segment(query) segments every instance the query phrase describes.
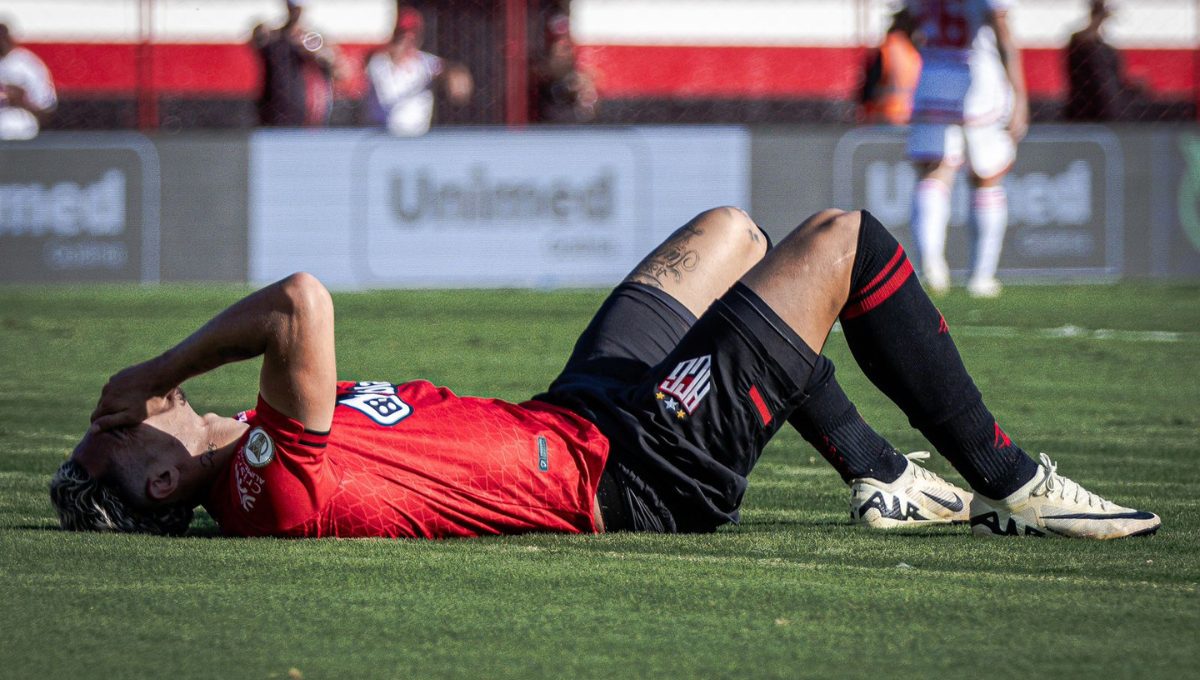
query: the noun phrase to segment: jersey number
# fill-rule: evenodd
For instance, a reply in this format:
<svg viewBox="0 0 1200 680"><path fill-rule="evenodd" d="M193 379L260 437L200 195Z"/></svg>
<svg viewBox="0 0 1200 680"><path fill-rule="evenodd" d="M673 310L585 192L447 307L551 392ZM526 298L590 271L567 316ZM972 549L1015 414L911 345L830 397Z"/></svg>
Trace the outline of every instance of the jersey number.
<svg viewBox="0 0 1200 680"><path fill-rule="evenodd" d="M350 391L338 398L337 403L359 411L380 425L393 426L412 414L412 407L395 395L395 387L392 383L373 381L364 381L356 384Z"/></svg>
<svg viewBox="0 0 1200 680"><path fill-rule="evenodd" d="M964 3L960 0L941 0L926 4L926 10L929 14L924 17L926 26L933 24L937 28L927 36L930 46L935 47L955 49L965 49L969 46L968 23Z"/></svg>

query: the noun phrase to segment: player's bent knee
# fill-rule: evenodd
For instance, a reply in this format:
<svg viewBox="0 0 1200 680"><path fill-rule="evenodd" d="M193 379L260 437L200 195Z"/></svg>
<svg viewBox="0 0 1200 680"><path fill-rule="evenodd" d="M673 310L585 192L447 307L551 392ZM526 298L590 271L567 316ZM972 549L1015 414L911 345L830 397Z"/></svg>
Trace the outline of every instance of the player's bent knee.
<svg viewBox="0 0 1200 680"><path fill-rule="evenodd" d="M730 252L738 252L747 262L747 268L761 259L769 247L770 239L745 210L730 206L722 206L705 211L698 217L697 222L702 222L705 228L710 230L713 237L720 240Z"/></svg>
<svg viewBox="0 0 1200 680"><path fill-rule="evenodd" d="M697 221L703 221L710 224L719 225L724 228L735 229L739 227L744 229L748 226L757 226L746 212L740 208L732 206L719 206L704 211L697 217Z"/></svg>
<svg viewBox="0 0 1200 680"><path fill-rule="evenodd" d="M838 209L826 209L814 214L804 221L795 231L796 243L807 243L804 247L849 253L856 247L862 219L862 211L845 211Z"/></svg>
<svg viewBox="0 0 1200 680"><path fill-rule="evenodd" d="M332 300L328 291L318 278L306 272L297 272L287 277L280 282L280 288L289 308L295 310L324 311L332 308Z"/></svg>

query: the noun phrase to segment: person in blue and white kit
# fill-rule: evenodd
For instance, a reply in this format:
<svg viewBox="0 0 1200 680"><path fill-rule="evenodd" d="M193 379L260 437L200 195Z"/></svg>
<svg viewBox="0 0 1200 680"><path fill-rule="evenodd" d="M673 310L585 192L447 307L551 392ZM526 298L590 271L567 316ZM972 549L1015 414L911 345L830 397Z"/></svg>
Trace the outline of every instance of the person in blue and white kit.
<svg viewBox="0 0 1200 680"><path fill-rule="evenodd" d="M40 129L57 106L56 92L49 71L43 62L29 50L18 46L7 25L0 22L0 140L26 140L36 137Z"/></svg>
<svg viewBox="0 0 1200 680"><path fill-rule="evenodd" d="M388 45L369 59L366 68L369 89L366 104L366 117L369 124L385 127L390 133L399 136L418 136L427 132L431 124L434 106L434 86L440 83L451 103L461 104L470 99L474 84L469 72L465 67L420 50L424 35L424 20L417 10L406 7L399 10L395 32Z"/></svg>
<svg viewBox="0 0 1200 680"><path fill-rule="evenodd" d="M945 257L946 234L951 210L951 190L957 170L965 163L969 166L972 187L971 220L974 247L967 292L976 297L996 297L1002 289L996 275L1008 219L1006 195L1002 180L1015 161L1017 144L1027 132L1029 116L1028 98L1018 50L1009 31L1007 13L1014 0L907 0L907 7L917 20L923 41L921 50L923 66L915 97L913 121L908 142L908 155L915 162L920 179L914 192L912 226L925 284L935 293L945 292L950 284L949 267Z"/></svg>

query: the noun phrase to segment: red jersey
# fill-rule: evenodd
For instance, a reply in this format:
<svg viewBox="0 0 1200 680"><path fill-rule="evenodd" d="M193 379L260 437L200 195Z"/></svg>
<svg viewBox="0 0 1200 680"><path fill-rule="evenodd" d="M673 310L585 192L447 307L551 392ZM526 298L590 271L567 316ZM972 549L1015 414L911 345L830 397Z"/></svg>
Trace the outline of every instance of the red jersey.
<svg viewBox="0 0 1200 680"><path fill-rule="evenodd" d="M276 411L260 395L256 409L239 415L250 427L238 443L234 457L215 482L205 506L227 534L247 536L340 537L457 537L542 531L576 533L596 531L592 505L608 452L608 441L589 421L566 409L536 401L514 404L498 400L462 397L423 380L398 385L382 382L339 382L332 428L327 434L308 431L299 422Z"/></svg>

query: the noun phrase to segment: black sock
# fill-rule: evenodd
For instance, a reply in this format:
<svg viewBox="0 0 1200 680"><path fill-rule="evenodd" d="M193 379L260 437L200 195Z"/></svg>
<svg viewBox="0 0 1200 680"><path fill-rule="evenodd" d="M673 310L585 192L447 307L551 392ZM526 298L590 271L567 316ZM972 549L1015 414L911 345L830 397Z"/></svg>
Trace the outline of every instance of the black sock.
<svg viewBox="0 0 1200 680"><path fill-rule="evenodd" d="M843 330L853 355L871 381L903 410L910 420L951 463L973 489L992 499L1006 497L1033 477L1038 465L1010 440L983 403L981 395L964 367L945 321L921 287L901 246L874 217L864 210L848 300L840 315Z"/></svg>
<svg viewBox="0 0 1200 680"><path fill-rule="evenodd" d="M789 422L838 472L847 484L854 478L869 477L888 483L896 480L907 466L906 460L896 452L893 446L864 421L835 378L833 362L821 355L817 361L805 391L806 396L789 418Z"/></svg>

